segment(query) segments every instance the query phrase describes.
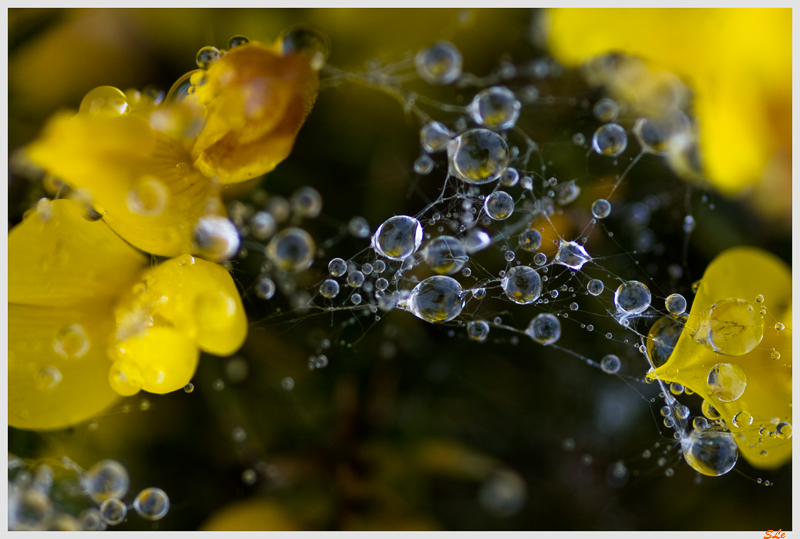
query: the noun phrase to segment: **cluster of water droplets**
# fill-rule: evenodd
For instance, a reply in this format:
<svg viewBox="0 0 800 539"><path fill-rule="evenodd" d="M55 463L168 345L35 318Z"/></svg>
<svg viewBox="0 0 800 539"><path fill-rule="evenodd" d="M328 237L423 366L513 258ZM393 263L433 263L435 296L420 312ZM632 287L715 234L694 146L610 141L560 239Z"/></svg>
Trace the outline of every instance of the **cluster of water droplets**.
<svg viewBox="0 0 800 539"><path fill-rule="evenodd" d="M168 495L160 488L152 487L141 490L129 504L124 501L129 491L129 476L125 467L115 460L102 460L86 470L65 456L60 459L24 460L9 453L8 467L9 475L9 498L8 502L9 530L44 531L48 530L71 531L95 531L118 525L126 521L132 511L145 520L156 521L165 517L171 508Z"/></svg>

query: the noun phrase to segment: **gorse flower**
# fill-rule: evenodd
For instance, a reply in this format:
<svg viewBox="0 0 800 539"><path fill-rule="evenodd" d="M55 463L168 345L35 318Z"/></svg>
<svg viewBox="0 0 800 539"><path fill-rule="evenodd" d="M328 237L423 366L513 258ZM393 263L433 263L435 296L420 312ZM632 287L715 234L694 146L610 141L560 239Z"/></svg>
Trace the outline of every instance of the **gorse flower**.
<svg viewBox="0 0 800 539"><path fill-rule="evenodd" d="M310 29L298 28L285 32L272 48L235 36L227 53L207 46L197 55L200 68L181 77L166 96L154 91L122 91L105 85L85 95L78 114L60 113L49 122L41 136L26 149L28 158L81 195L76 197L102 215L103 223L86 220L86 209L70 200L44 201L9 235L9 423L17 428L60 429L97 415L118 397L140 392L167 393L184 387L193 377L201 350L225 357L241 347L247 332L247 320L236 286L224 267L190 255L197 253L216 262L235 256L239 243L237 231L225 217L219 194L223 185L248 180L268 172L289 155L298 131L315 100L319 83L317 72L326 55L325 42ZM148 258L130 245L150 254L173 257L148 269Z"/></svg>
<svg viewBox="0 0 800 539"><path fill-rule="evenodd" d="M268 47L255 42L242 44L240 38L236 46L220 57L220 50L209 56L216 62L201 61L209 70L196 70L181 77L164 99L159 93L130 91L125 93L112 87L99 87L85 95L78 114L60 113L51 120L40 137L26 149L29 159L74 189L87 190L93 205L110 227L133 246L159 256L176 256L190 252L203 253L205 246L194 237L194 226L201 217L225 215L220 198L221 185L249 180L268 172L289 155L298 131L315 100L319 82L310 58L294 48L281 54L279 45Z"/></svg>
<svg viewBox="0 0 800 539"><path fill-rule="evenodd" d="M149 269L148 258L126 244L103 223L86 220L78 203L57 199L46 209L31 213L9 234L9 424L15 427L42 430L64 428L97 415L119 398L142 390L164 394L184 387L195 373L200 349L221 356L233 354L242 344L247 332L246 316L233 280L222 266L188 255L170 259Z"/></svg>
<svg viewBox="0 0 800 539"><path fill-rule="evenodd" d="M662 380L680 383L704 398L703 411L710 420L723 419L727 428L732 433L741 453L753 466L764 469L778 468L791 458L792 381L791 376L792 353L791 348L791 272L784 262L760 249L740 247L723 252L708 267L701 281L689 316L668 360L657 368L655 373ZM657 338L658 330L655 325L650 338Z"/></svg>

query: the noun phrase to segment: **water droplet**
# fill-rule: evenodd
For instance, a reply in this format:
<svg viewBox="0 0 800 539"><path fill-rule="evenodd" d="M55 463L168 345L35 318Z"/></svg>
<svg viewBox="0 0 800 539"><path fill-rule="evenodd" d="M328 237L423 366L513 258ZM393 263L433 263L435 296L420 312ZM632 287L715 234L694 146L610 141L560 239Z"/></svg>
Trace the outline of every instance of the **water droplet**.
<svg viewBox="0 0 800 539"><path fill-rule="evenodd" d="M693 421L693 426L695 429L700 431L706 429L708 426L708 421L703 417L697 416Z"/></svg>
<svg viewBox="0 0 800 539"><path fill-rule="evenodd" d="M580 193L580 188L575 184L575 180L560 184L555 187L555 201L560 205L565 205L570 203L578 197Z"/></svg>
<svg viewBox="0 0 800 539"><path fill-rule="evenodd" d="M542 236L536 229L530 228L521 234L519 238L519 246L526 251L533 252L537 250L541 245Z"/></svg>
<svg viewBox="0 0 800 539"><path fill-rule="evenodd" d="M421 144L424 150L429 153L434 153L446 150L449 142L453 135L442 123L433 121L427 124L420 131Z"/></svg>
<svg viewBox="0 0 800 539"><path fill-rule="evenodd" d="M353 236L359 238L364 238L368 237L370 232L370 228L368 222L364 218L359 216L355 216L349 221L348 226L348 232Z"/></svg>
<svg viewBox="0 0 800 539"><path fill-rule="evenodd" d="M192 383L188 383L184 388L185 393L191 393L193 392L195 387Z"/></svg>
<svg viewBox="0 0 800 539"><path fill-rule="evenodd" d="M99 510L97 508L91 507L83 511L77 516L80 523L81 530L88 531L101 531L106 529L106 525Z"/></svg>
<svg viewBox="0 0 800 539"><path fill-rule="evenodd" d="M59 385L62 380L62 374L59 369L53 366L48 366L39 371L36 377L36 386L40 391L47 392L54 390Z"/></svg>
<svg viewBox="0 0 800 539"><path fill-rule="evenodd" d="M150 217L161 215L167 205L169 198L169 192L166 186L156 176L143 176L137 181L133 187L127 194L126 201L127 209L132 213L139 215Z"/></svg>
<svg viewBox="0 0 800 539"><path fill-rule="evenodd" d="M503 191L496 191L487 196L484 202L484 210L489 217L494 220L504 220L512 215L515 207L514 199L507 193Z"/></svg>
<svg viewBox="0 0 800 539"><path fill-rule="evenodd" d="M519 173L516 169L509 167L505 171L500 178L500 184L506 187L512 187L518 183L519 179Z"/></svg>
<svg viewBox="0 0 800 539"><path fill-rule="evenodd" d="M268 259L277 267L284 271L299 272L307 269L313 264L316 247L312 238L306 231L300 228L292 227L283 230L274 236L270 241L265 251Z"/></svg>
<svg viewBox="0 0 800 539"><path fill-rule="evenodd" d="M250 232L253 237L260 241L264 241L270 238L276 231L277 225L273 217L270 213L263 211L259 211L254 214L250 221Z"/></svg>
<svg viewBox="0 0 800 539"><path fill-rule="evenodd" d="M754 308L752 304L742 299L727 299L718 302L703 312L698 327L693 335L696 340L715 352L727 355L737 356L749 353L760 343L763 337L765 327L764 316Z"/></svg>
<svg viewBox="0 0 800 539"><path fill-rule="evenodd" d="M596 119L604 123L615 121L619 113L619 105L612 98L602 98L597 102L593 108L593 112Z"/></svg>
<svg viewBox="0 0 800 539"><path fill-rule="evenodd" d="M547 261L547 258L545 254L540 252L537 252L534 256L533 261L536 266L540 266L544 265Z"/></svg>
<svg viewBox="0 0 800 539"><path fill-rule="evenodd" d="M153 487L142 490L136 497L134 501L133 506L137 513L143 518L154 521L162 518L168 513L170 506L170 502L166 493L162 490L158 488Z"/></svg>
<svg viewBox="0 0 800 539"><path fill-rule="evenodd" d="M546 345L555 343L561 337L561 328L559 320L553 315L548 313L542 313L534 317L525 331L533 340L541 344Z"/></svg>
<svg viewBox="0 0 800 539"><path fill-rule="evenodd" d="M240 35L235 35L229 40L228 47L230 49L240 46L245 45L249 43L249 39L247 37Z"/></svg>
<svg viewBox="0 0 800 539"><path fill-rule="evenodd" d="M234 224L229 219L219 216L208 216L199 218L193 229L193 240L198 254L203 257L215 262L222 262L231 259L239 251L240 241L238 232Z"/></svg>
<svg viewBox="0 0 800 539"><path fill-rule="evenodd" d="M53 345L54 351L60 356L67 359L78 359L84 356L90 350L90 341L86 332L80 324L71 324L61 329L56 333Z"/></svg>
<svg viewBox="0 0 800 539"><path fill-rule="evenodd" d="M778 439L787 440L792 437L792 425L788 422L782 422L777 425L775 432Z"/></svg>
<svg viewBox="0 0 800 539"><path fill-rule="evenodd" d="M276 290L276 285L270 278L266 277L262 277L258 279L255 285L255 290L256 294L259 298L267 300L271 299L274 295Z"/></svg>
<svg viewBox="0 0 800 539"><path fill-rule="evenodd" d="M602 219L606 218L610 214L611 208L611 204L607 200L603 199L597 199L592 205L591 209L593 216L597 219Z"/></svg>
<svg viewBox="0 0 800 539"><path fill-rule="evenodd" d="M726 363L719 363L710 369L707 380L708 387L715 396L722 402L732 402L738 399L744 393L746 386L746 377L744 371L737 365Z"/></svg>
<svg viewBox="0 0 800 539"><path fill-rule="evenodd" d="M620 371L621 366L621 362L618 356L611 354L604 356L601 362L601 369L605 372L610 374L614 374Z"/></svg>
<svg viewBox="0 0 800 539"><path fill-rule="evenodd" d="M290 198L289 202L293 213L297 216L307 218L315 218L320 214L323 204L322 196L317 190L311 187L304 187L295 191Z"/></svg>
<svg viewBox="0 0 800 539"><path fill-rule="evenodd" d="M316 71L320 70L325 64L330 54L330 41L327 35L317 28L308 24L300 24L291 27L283 31L278 38L282 55L298 53L308 57L311 68Z"/></svg>
<svg viewBox="0 0 800 539"><path fill-rule="evenodd" d="M339 292L339 284L335 280L331 279L326 279L320 286L319 291L322 296L326 298L334 298Z"/></svg>
<svg viewBox="0 0 800 539"><path fill-rule="evenodd" d="M657 118L640 118L636 120L632 131L640 145L643 152L658 154L668 154L670 144L675 137L687 135L691 130L691 123L682 111L673 109Z"/></svg>
<svg viewBox="0 0 800 539"><path fill-rule="evenodd" d="M294 380L290 377L285 377L287 378L283 378L281 382L281 386L284 390L289 391L293 389L295 385L295 384Z"/></svg>
<svg viewBox="0 0 800 539"><path fill-rule="evenodd" d="M450 174L455 176L467 183L474 184L482 184L497 180L507 168L509 159L508 145L496 132L480 128L467 131L450 141L447 148L450 165Z"/></svg>
<svg viewBox="0 0 800 539"><path fill-rule="evenodd" d="M378 227L372 239L372 246L378 254L393 260L404 260L415 252L421 244L423 233L422 227L418 220L408 216L400 215L388 219Z"/></svg>
<svg viewBox="0 0 800 539"><path fill-rule="evenodd" d="M442 274L453 274L461 270L469 259L465 248L461 241L451 236L441 236L434 239L427 245L422 254L424 260L429 267L437 273Z"/></svg>
<svg viewBox="0 0 800 539"><path fill-rule="evenodd" d="M589 262L591 258L583 247L575 242L569 241L569 242L561 240L559 243L559 247L554 259L554 262L565 266L576 271L581 269L585 263Z"/></svg>
<svg viewBox="0 0 800 539"><path fill-rule="evenodd" d="M128 113L130 109L128 101L124 93L120 90L111 86L100 86L88 92L82 100L79 109L80 114L96 116L119 116Z"/></svg>
<svg viewBox="0 0 800 539"><path fill-rule="evenodd" d="M476 94L469 107L469 112L473 120L479 125L495 130L507 130L514 126L519 116L521 105L513 93L507 87L495 86L483 90Z"/></svg>
<svg viewBox="0 0 800 539"><path fill-rule="evenodd" d="M207 69L220 58L220 51L216 47L210 46L205 46L199 50L196 56L196 63L199 68L204 70Z"/></svg>
<svg viewBox="0 0 800 539"><path fill-rule="evenodd" d="M732 421L734 427L741 428L746 427L752 425L753 421L753 416L746 411L740 411L733 416Z"/></svg>
<svg viewBox="0 0 800 539"><path fill-rule="evenodd" d="M481 342L485 341L489 334L490 328L489 324L485 321L472 321L467 324L467 331L468 335L471 339L476 341Z"/></svg>
<svg viewBox="0 0 800 539"><path fill-rule="evenodd" d="M671 355L681 335L686 322L686 316L673 317L671 316L666 316L659 319L650 329L647 336L646 347L649 356L655 367L657 368L665 364Z"/></svg>
<svg viewBox="0 0 800 539"><path fill-rule="evenodd" d="M123 498L127 492L129 483L129 477L125 467L115 460L104 460L97 463L90 468L84 480L86 489L94 501L99 502L114 498Z"/></svg>
<svg viewBox="0 0 800 539"><path fill-rule="evenodd" d="M353 288L357 288L361 286L364 282L365 278L363 272L356 270L348 273L346 280L348 285Z"/></svg>
<svg viewBox="0 0 800 539"><path fill-rule="evenodd" d="M617 124L611 123L601 126L594 134L592 140L592 147L595 152L599 154L614 157L619 155L627 148L627 136L624 128Z"/></svg>
<svg viewBox="0 0 800 539"><path fill-rule="evenodd" d="M674 293L667 297L665 301L665 305L668 312L673 315L681 315L686 311L687 305L686 299L680 294Z"/></svg>
<svg viewBox="0 0 800 539"><path fill-rule="evenodd" d="M593 296L597 296L601 294L604 290L604 286L603 282L597 279L591 279L587 284L587 292Z"/></svg>
<svg viewBox="0 0 800 539"><path fill-rule="evenodd" d="M735 465L738 458L738 449L732 433L713 430L693 430L690 435L681 438L681 448L685 461L699 473L709 476L720 476L730 471Z"/></svg>
<svg viewBox="0 0 800 539"><path fill-rule="evenodd" d="M649 307L651 299L651 295L647 286L638 281L627 281L618 287L614 296L614 302L618 313L626 317L642 313Z"/></svg>
<svg viewBox="0 0 800 539"><path fill-rule="evenodd" d="M459 315L464 305L464 294L460 284L451 277L441 276L434 276L423 280L413 289L408 300L408 310L420 319L430 322L445 322L451 320Z"/></svg>
<svg viewBox="0 0 800 539"><path fill-rule="evenodd" d="M520 304L531 304L539 298L541 291L541 279L538 273L532 268L528 266L516 266L507 271L501 282L501 286L506 296L514 302Z"/></svg>
<svg viewBox="0 0 800 539"><path fill-rule="evenodd" d="M115 497L104 501L100 506L100 512L103 520L110 525L116 525L123 522L127 514L127 507L125 503Z"/></svg>
<svg viewBox="0 0 800 539"><path fill-rule="evenodd" d="M434 162L432 158L427 154L423 154L416 159L413 166L414 170L417 174L424 175L428 175L432 171L434 166Z"/></svg>
<svg viewBox="0 0 800 539"><path fill-rule="evenodd" d="M417 72L421 78L430 84L449 84L456 81L461 75L462 65L462 58L461 54L455 46L446 41L441 41L429 47L418 52L415 58L415 63Z"/></svg>

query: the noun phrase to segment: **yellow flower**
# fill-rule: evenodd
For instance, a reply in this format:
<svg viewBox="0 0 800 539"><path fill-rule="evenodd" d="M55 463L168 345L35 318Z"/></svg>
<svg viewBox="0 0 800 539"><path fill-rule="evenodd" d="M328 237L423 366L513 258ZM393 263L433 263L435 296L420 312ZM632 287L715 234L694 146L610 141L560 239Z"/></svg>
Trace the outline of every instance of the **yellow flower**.
<svg viewBox="0 0 800 539"><path fill-rule="evenodd" d="M288 156L298 131L315 100L319 80L307 57L294 51L283 55L255 42L233 48L207 70L194 71L181 77L162 103L146 92L124 92L108 86L94 89L85 96L78 114L60 113L51 120L40 137L27 148L28 158L75 189L85 189L108 225L128 242L146 252L169 257L203 250L194 242L193 230L200 217L225 214L219 199L220 185L247 180L268 172Z"/></svg>
<svg viewBox="0 0 800 539"><path fill-rule="evenodd" d="M767 171L767 165L784 150L788 156L791 138L791 22L791 9L555 9L550 11L551 21L549 42L552 53L560 61L571 66L577 66L591 56L622 52L642 57L652 69L672 72L690 85L693 91L692 104L697 117L700 144L707 175L718 189L729 196L757 183ZM675 89L667 72L659 71L647 80L630 71L625 71L627 80L620 81L619 87L627 88L626 99L641 97L643 93Z"/></svg>
<svg viewBox="0 0 800 539"><path fill-rule="evenodd" d="M209 177L218 177L223 184L247 180L270 171L289 155L300 127L313 106L319 86L319 79L308 58L302 54L295 53L282 56L273 49L254 44L232 48L208 69L206 83L197 88L198 103L207 107L208 113L206 125L193 147L192 155L199 170Z"/></svg>
<svg viewBox="0 0 800 539"><path fill-rule="evenodd" d="M709 265L700 283L692 308L680 337L668 360L655 371L661 380L680 383L704 398L704 413L711 418L721 417L734 436L740 452L751 465L764 469L777 468L791 459L791 428L779 424L792 421L791 272L784 262L769 253L756 248L738 247L723 252Z"/></svg>
<svg viewBox="0 0 800 539"><path fill-rule="evenodd" d="M57 200L34 211L9 233L9 426L40 430L60 429L97 415L118 399L119 395L133 395L141 389L154 393L165 393L182 388L192 379L201 350L224 356L235 352L243 343L247 330L246 316L237 290L229 274L221 266L185 255L149 268L148 258L126 244L102 222L86 220L79 205L69 200Z"/></svg>

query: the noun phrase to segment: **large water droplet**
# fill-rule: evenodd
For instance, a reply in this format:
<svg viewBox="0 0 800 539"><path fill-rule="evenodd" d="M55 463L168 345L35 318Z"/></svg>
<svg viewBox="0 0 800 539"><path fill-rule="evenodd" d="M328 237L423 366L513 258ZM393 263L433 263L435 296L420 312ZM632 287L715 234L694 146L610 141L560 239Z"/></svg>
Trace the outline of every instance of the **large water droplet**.
<svg viewBox="0 0 800 539"><path fill-rule="evenodd" d="M686 462L699 473L709 476L720 476L730 471L736 464L738 457L738 449L732 433L713 430L693 430L690 435L681 438L681 449Z"/></svg>
<svg viewBox="0 0 800 539"><path fill-rule="evenodd" d="M541 291L541 278L536 270L528 266L515 266L508 271L501 281L501 286L506 296L517 304L528 304L532 303L539 298Z"/></svg>
<svg viewBox="0 0 800 539"><path fill-rule="evenodd" d="M453 278L444 276L434 276L421 281L412 291L408 301L408 309L419 318L429 322L445 322L451 320L459 315L463 307L463 290L459 283Z"/></svg>
<svg viewBox="0 0 800 539"><path fill-rule="evenodd" d="M451 174L468 183L475 184L487 183L498 179L507 168L509 159L508 147L505 141L495 132L485 129L473 129L463 133L450 141L447 148Z"/></svg>
<svg viewBox="0 0 800 539"><path fill-rule="evenodd" d="M713 366L708 374L707 383L708 387L717 398L723 402L732 402L738 399L744 393L746 386L746 377L744 371L737 365L726 363L720 363Z"/></svg>
<svg viewBox="0 0 800 539"><path fill-rule="evenodd" d="M727 355L737 356L749 353L762 341L765 327L764 315L749 302L742 299L727 299L716 303L704 312L693 336L696 340L715 352Z"/></svg>
<svg viewBox="0 0 800 539"><path fill-rule="evenodd" d="M81 102L78 113L95 116L119 116L128 113L130 109L128 101L124 93L120 90L111 86L100 86L90 91L86 94Z"/></svg>
<svg viewBox="0 0 800 539"><path fill-rule="evenodd" d="M469 107L470 114L476 123L493 130L506 130L514 126L520 114L521 105L511 90L498 86L485 89L476 94Z"/></svg>
<svg viewBox="0 0 800 539"><path fill-rule="evenodd" d="M469 259L464 246L461 241L451 236L441 236L432 240L426 247L423 252L423 257L427 265L438 274L452 274L460 271Z"/></svg>
<svg viewBox="0 0 800 539"><path fill-rule="evenodd" d="M423 232L422 227L418 220L412 217L402 215L391 218L382 223L373 236L372 241L373 248L382 256L395 260L403 260L413 254L421 244Z"/></svg>

